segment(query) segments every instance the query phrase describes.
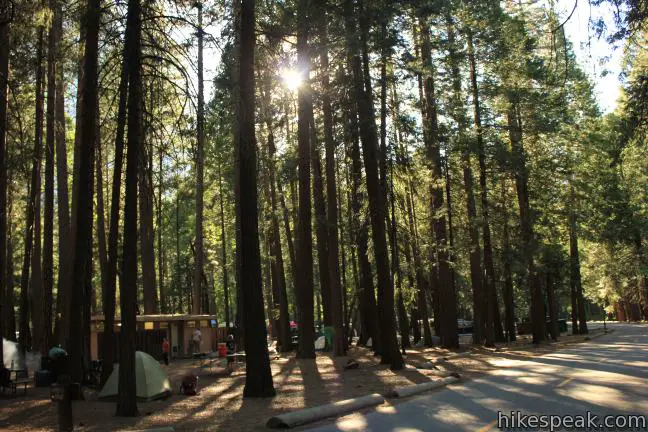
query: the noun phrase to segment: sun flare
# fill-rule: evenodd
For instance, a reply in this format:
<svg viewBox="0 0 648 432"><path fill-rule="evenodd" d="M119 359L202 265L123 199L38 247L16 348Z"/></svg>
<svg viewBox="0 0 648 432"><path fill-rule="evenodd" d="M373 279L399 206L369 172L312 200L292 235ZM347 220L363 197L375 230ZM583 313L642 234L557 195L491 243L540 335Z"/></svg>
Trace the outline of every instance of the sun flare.
<svg viewBox="0 0 648 432"><path fill-rule="evenodd" d="M280 75L282 79L284 84L290 91L294 91L298 89L302 82L302 77L300 72L296 70L292 69L281 69Z"/></svg>

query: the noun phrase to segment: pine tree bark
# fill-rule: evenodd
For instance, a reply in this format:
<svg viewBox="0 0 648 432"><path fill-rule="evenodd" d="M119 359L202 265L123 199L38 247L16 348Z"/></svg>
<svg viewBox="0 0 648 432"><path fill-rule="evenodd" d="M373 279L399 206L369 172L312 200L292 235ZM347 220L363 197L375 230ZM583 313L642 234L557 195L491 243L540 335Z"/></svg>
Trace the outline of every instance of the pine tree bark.
<svg viewBox="0 0 648 432"><path fill-rule="evenodd" d="M235 205L235 244L237 245L235 249L235 276L236 302L234 319L236 328L235 337L237 346L243 346L245 337L245 329L243 325L245 312L242 306L242 280L241 249L237 246L242 244L241 231L241 216L239 206ZM240 55L234 58L231 72L233 109L236 119L241 118L242 114L240 112L242 105L239 100L240 96ZM236 0L233 4L233 49L234 53L240 53L241 40L241 13L242 1ZM237 121L233 123L233 137L234 149L238 148L240 128ZM235 202L240 199L241 193L240 176L235 174ZM239 172L240 161L235 157L235 173Z"/></svg>
<svg viewBox="0 0 648 432"><path fill-rule="evenodd" d="M6 224L7 228L6 241L6 268L1 269L6 276L5 281L6 296L4 302L3 316L6 321L6 325L4 326L5 338L11 341L16 341L16 319L14 305L14 262L13 245L12 222L12 204L11 193L8 193L7 204Z"/></svg>
<svg viewBox="0 0 648 432"><path fill-rule="evenodd" d="M389 76L391 83L390 101L391 105L391 115L394 123L395 133L395 142L393 146L389 161L389 200L391 208L391 222L390 231L392 275L396 282L397 300L397 314L400 336L401 334L401 350L405 356L405 350L411 347L409 331L410 329L410 323L407 316L402 289L402 274L400 260L400 253L396 215L396 195L394 187L395 170L394 161L397 157L396 153L401 147L401 141L402 137L399 128L399 104L396 98L396 86L392 71ZM384 114L381 111L381 131L382 134L382 116L384 115L386 123L387 107L387 73L385 64L385 77L382 84L384 84L384 91L382 95L384 103L381 107L382 110L384 104ZM386 125L385 127L385 139L386 137Z"/></svg>
<svg viewBox="0 0 648 432"><path fill-rule="evenodd" d="M47 352L47 347L44 347L46 330L44 326L45 304L45 295L42 268L42 221L41 217L42 181L43 137L44 103L44 70L43 66L44 36L44 27L39 29L39 38L37 50L37 85L35 131L35 140L39 141L38 165L37 169L38 175L34 190L31 195L35 197L34 205L33 246L31 260L30 297L31 305L30 309L32 326L32 349L43 353Z"/></svg>
<svg viewBox="0 0 648 432"><path fill-rule="evenodd" d="M56 124L56 103L58 47L60 38L57 26L58 16L61 12L58 7L56 0L49 0L49 6L53 14L48 36L47 76L46 125L45 156L45 169L43 247L43 255L42 264L44 299L43 322L44 332L40 351L46 353L51 345L52 331L52 316L54 273L53 245L54 229L54 179Z"/></svg>
<svg viewBox="0 0 648 432"><path fill-rule="evenodd" d="M402 276L400 266L398 235L395 206L394 175L394 165L393 156L390 160L389 191L391 207L391 246L392 256L391 260L392 266L392 274L396 281L397 293L397 312L400 335L401 335L401 349L404 355L406 349L411 347L409 337L409 323L403 297L402 286Z"/></svg>
<svg viewBox="0 0 648 432"><path fill-rule="evenodd" d="M128 0L124 54L123 62L128 64L127 138L126 169L122 264L122 276L120 286L121 322L119 349L120 364L119 371L119 391L116 410L117 416L137 416L135 368L137 287L137 205L139 164L141 149L144 145L143 126L143 94L141 41L142 29L142 8L140 0Z"/></svg>
<svg viewBox="0 0 648 432"><path fill-rule="evenodd" d="M275 395L266 340L261 274L261 265L259 245L259 233L257 213L257 166L255 128L254 50L256 42L254 0L241 0L240 59L239 101L238 136L236 154L238 160L237 175L240 188L237 203L241 230L240 241L237 245L240 250L240 265L242 304L246 312L244 316L246 363L246 379L243 397L270 397Z"/></svg>
<svg viewBox="0 0 648 432"><path fill-rule="evenodd" d="M377 317L375 291L371 266L368 257L368 230L367 223L360 219L363 205L363 195L360 190L362 179L362 165L360 157L360 150L358 130L357 105L355 101L349 99L349 120L344 122L345 128L345 134L350 143L351 173L351 219L350 230L354 235L360 269L356 286L356 292L358 299L361 322L358 344L365 345L371 337L373 351L378 353L380 342L379 324Z"/></svg>
<svg viewBox="0 0 648 432"><path fill-rule="evenodd" d="M554 269L550 264L546 268L546 273L545 277L547 296L548 313L550 320L550 328L551 338L553 341L557 341L559 336L558 317L558 308L557 299L555 294Z"/></svg>
<svg viewBox="0 0 648 432"><path fill-rule="evenodd" d="M68 294L70 286L71 248L71 237L68 178L65 108L65 89L64 68L60 65L56 68L55 109L54 121L55 126L57 201L58 231L58 270L55 326L54 339L63 345L67 338L69 326L63 326L69 320L66 311L68 304ZM62 7L61 2L57 0L53 27L59 41L62 36L63 24ZM59 61L64 55L61 51L57 50Z"/></svg>
<svg viewBox="0 0 648 432"><path fill-rule="evenodd" d="M343 194L336 191L337 197L337 226L339 230L339 242L340 262L341 266L340 270L341 280L341 284L340 288L342 297L343 309L343 322L345 338L345 351L352 342L351 321L351 316L357 299L354 295L350 306L348 301L347 280L347 256L345 246L344 215L344 211ZM341 180L342 179L339 168L341 166L334 160L336 177Z"/></svg>
<svg viewBox="0 0 648 432"><path fill-rule="evenodd" d="M429 285L426 279L424 272L418 240L418 236L414 217L413 204L413 187L410 175L408 172L406 203L408 214L409 234L413 257L416 280L416 312L417 321L422 319L423 327L424 346L432 346L432 336L429 321L429 312L426 297L426 293L429 289ZM415 343L420 339L420 327L417 322L418 331L416 332Z"/></svg>
<svg viewBox="0 0 648 432"><path fill-rule="evenodd" d="M424 99L424 139L428 161L430 165L432 180L431 189L432 203L430 211L437 248L438 272L438 284L435 288L438 292L438 304L439 316L435 316L435 321L439 321L441 344L446 348L455 348L459 346L457 327L457 308L456 294L452 285L450 265L448 261L448 244L446 222L446 218L444 214L444 193L442 183L443 179L435 88L432 66L430 33L426 16L424 13L420 18L421 46L421 58L423 65L426 69L423 79Z"/></svg>
<svg viewBox="0 0 648 432"><path fill-rule="evenodd" d="M489 314L489 290L490 286L485 284L483 277L477 215L475 199L470 147L466 136L467 120L465 116L461 90L461 81L455 37L454 26L451 16L446 16L449 51L450 70L452 79L453 99L451 114L458 126L459 134L458 138L461 149L461 160L468 221L468 228L470 243L470 267L471 283L473 294L473 344L480 344L485 342L485 346L494 346L493 318L491 310Z"/></svg>
<svg viewBox="0 0 648 432"><path fill-rule="evenodd" d="M276 186L282 211L283 224L286 237L286 241L288 248L293 290L296 290L298 285L297 280L295 248L293 240L293 236L290 224L290 213L287 206L283 189L280 179L280 176L276 176Z"/></svg>
<svg viewBox="0 0 648 432"><path fill-rule="evenodd" d="M323 318L323 326L332 326L331 299L331 288L328 255L328 233L326 209L326 199L324 195L324 184L321 163L321 157L319 147L319 143L314 122L312 98L308 114L310 121L310 134L311 140L310 144L311 162L313 174L313 201L315 213L315 218L319 282L322 300Z"/></svg>
<svg viewBox="0 0 648 432"><path fill-rule="evenodd" d="M353 57L353 79L358 109L359 123L369 202L369 208L376 265L378 292L377 301L378 318L380 322L380 346L381 364L390 364L391 370L399 370L403 368L404 362L397 344L393 285L391 284L385 224L387 214L384 195L381 191L378 166L379 156L379 146L369 77L362 71L360 63L360 54L367 57L367 50L366 43L368 32L367 14L361 2L359 4L362 52L357 47L357 42L353 40L353 35L347 42L350 53ZM352 21L352 12L347 19L351 36L355 31L355 25ZM346 5L347 9L352 5Z"/></svg>
<svg viewBox="0 0 648 432"><path fill-rule="evenodd" d="M570 253L570 280L572 313L572 334L587 334L588 331L585 314L581 280L579 251L578 242L576 209L577 207L575 189L572 176L569 179L569 200L570 204L568 212L569 216L569 231Z"/></svg>
<svg viewBox="0 0 648 432"><path fill-rule="evenodd" d="M545 322L542 289L537 272L534 258L535 244L532 218L529 201L528 178L525 153L522 140L523 131L519 109L519 103L515 98L515 94L509 94L507 115L509 134L513 156L513 164L515 171L516 186L519 209L520 225L524 262L526 269L527 286L529 287L530 295L532 333L533 343L539 345L545 338Z"/></svg>
<svg viewBox="0 0 648 432"><path fill-rule="evenodd" d="M511 267L511 255L508 216L508 212L506 194L506 178L503 176L501 180L501 205L503 213L502 227L503 231L503 242L502 259L503 265L504 287L503 293L505 310L505 325L508 342L516 341L514 304L513 287L513 283Z"/></svg>
<svg viewBox="0 0 648 432"><path fill-rule="evenodd" d="M97 207L96 214L97 227L96 228L97 244L100 272L101 287L107 286L108 270L108 255L106 237L106 224L104 198L103 167L103 161L101 145L101 140L98 132L97 137L95 153L96 157L95 163L96 175L96 203ZM105 313L105 303L102 301L103 312Z"/></svg>
<svg viewBox="0 0 648 432"><path fill-rule="evenodd" d="M333 351L334 356L340 356L346 354L346 339L344 331L344 308L342 288L340 281L339 252L338 225L338 197L336 179L335 146L333 135L333 115L330 96L331 90L329 78L328 32L328 17L326 11L326 0L321 0L319 7L320 18L319 22L320 30L320 62L322 81L322 108L323 112L326 170L327 219L328 260L331 322L334 328Z"/></svg>
<svg viewBox="0 0 648 432"><path fill-rule="evenodd" d="M297 228L298 234L298 241L296 253L298 285L295 290L297 296L299 331L299 342L297 358L315 358L314 345L313 277L311 211L310 176L310 163L311 159L310 148L310 119L309 112L312 112L312 98L309 82L303 82L298 91L298 143L299 197L298 220ZM308 43L309 33L309 16L310 0L298 0L297 44L298 62L304 70L310 70L310 56Z"/></svg>
<svg viewBox="0 0 648 432"><path fill-rule="evenodd" d="M195 3L198 10L198 26L197 30L198 46L198 95L197 118L196 130L197 134L196 151L196 209L195 232L195 261L192 306L192 313L197 314L201 313L201 309L202 281L204 269L204 247L203 224L204 196L204 88L203 65L203 44L204 34L202 24L202 2Z"/></svg>
<svg viewBox="0 0 648 432"><path fill-rule="evenodd" d="M69 352L70 358L69 369L73 382L81 383L84 376L84 359L87 359L85 345L85 319L90 320L87 314L87 306L90 301L87 290L87 278L91 271L91 254L87 253L92 249L93 201L94 155L97 135L98 121L98 46L101 6L99 0L88 0L85 16L85 45L83 65L83 90L80 109L80 123L78 179L73 268L70 295L70 315Z"/></svg>
<svg viewBox="0 0 648 432"><path fill-rule="evenodd" d="M20 341L23 349L29 349L33 346L40 350L42 330L42 317L43 303L40 246L40 189L42 148L43 98L42 86L43 80L43 68L42 63L44 39L44 31L41 26L38 31L38 37L36 59L36 85L35 89L36 97L34 146L32 157L32 165L30 189L30 196L26 211L26 230L24 246L25 251L22 269L21 282L22 299L21 304L24 314L21 310ZM28 310L31 314L33 333L33 345L28 320ZM31 282L30 279L30 264L31 266Z"/></svg>
<svg viewBox="0 0 648 432"><path fill-rule="evenodd" d="M271 231L269 237L269 246L272 265L271 270L271 275L273 290L273 311L277 311L273 314L275 325L275 334L278 339L279 350L282 352L287 352L291 350L292 344L289 321L285 271L284 266L283 254L281 242L275 176L276 178L275 157L276 151L271 121L268 117L266 123L268 130L268 178L266 183L269 183L268 188L268 192L270 200L271 224Z"/></svg>
<svg viewBox="0 0 648 432"><path fill-rule="evenodd" d="M221 163L219 158L218 173L219 188L220 214L221 241L223 268L223 279L224 301L226 333L230 335L230 309L229 288L227 254L227 242L225 226L224 203L224 199L222 181Z"/></svg>
<svg viewBox="0 0 648 432"><path fill-rule="evenodd" d="M497 291L495 285L495 275L490 224L487 176L483 132L481 118L481 113L479 91L477 81L477 69L475 56L475 52L472 33L468 29L467 33L468 49L468 57L470 68L470 74L471 88L473 99L473 109L474 125L476 130L479 165L479 173L480 193L482 212L481 218L482 224L482 231L484 262L484 280L485 292L491 292L494 299L491 304L494 310L494 325L495 341L504 341L504 334L501 323L497 298Z"/></svg>
<svg viewBox="0 0 648 432"><path fill-rule="evenodd" d="M124 145L128 95L128 62L123 61L120 75L119 94L116 130L113 173L111 195L110 213L107 257L108 255L106 285L102 287L102 300L104 316L104 333L101 357L104 362L102 369L101 383L104 384L112 372L114 360L114 321L116 305L116 293L118 250L119 222L121 198L121 184L123 167Z"/></svg>
<svg viewBox="0 0 648 432"><path fill-rule="evenodd" d="M153 221L153 196L152 171L152 145L148 146L145 144L140 148L139 161L139 174L138 178L139 184L139 209L140 213L139 224L139 231L141 258L143 290L144 298L144 314L156 314L158 310L158 298L156 288L156 278Z"/></svg>
<svg viewBox="0 0 648 432"><path fill-rule="evenodd" d="M263 295L265 302L265 314L268 324L266 327L267 336L271 341L277 337L275 332L278 327L278 322L273 312L275 303L274 299L276 286L272 277L271 253L271 235L270 231L271 229L266 222L267 219L270 219L266 214L265 206L259 206L259 217L261 226L260 231L260 244L263 248L265 252L261 255L262 269L262 279ZM264 184L265 192L264 190L265 200L269 200L269 194L267 189L268 185Z"/></svg>
<svg viewBox="0 0 648 432"><path fill-rule="evenodd" d="M157 263L158 267L159 301L159 309L162 314L168 313L168 305L166 289L164 281L165 257L165 250L163 242L163 203L164 181L164 152L160 149L158 153L159 178L158 187L157 210L156 220L158 239L157 237L158 257Z"/></svg>
<svg viewBox="0 0 648 432"><path fill-rule="evenodd" d="M11 327L9 321L9 300L13 295L13 290L9 291L9 287L14 285L8 282L9 276L7 262L8 213L7 198L7 188L8 166L6 160L6 150L8 94L9 52L10 46L9 17L0 17L0 311L2 315L0 319L0 339L8 334L7 329ZM3 347L0 345L0 367L3 367Z"/></svg>

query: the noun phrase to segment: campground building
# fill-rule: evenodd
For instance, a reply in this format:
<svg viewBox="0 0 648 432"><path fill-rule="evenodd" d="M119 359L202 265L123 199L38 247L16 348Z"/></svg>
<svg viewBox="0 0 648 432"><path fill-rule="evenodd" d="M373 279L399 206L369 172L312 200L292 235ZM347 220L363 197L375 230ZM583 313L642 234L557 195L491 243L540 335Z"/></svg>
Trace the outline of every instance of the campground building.
<svg viewBox="0 0 648 432"><path fill-rule="evenodd" d="M159 360L162 355L162 342L165 337L169 340L171 358L189 357L194 354L193 349L192 338L195 330L199 329L201 333L201 343L200 352L209 352L217 350L217 342L224 342L226 338L226 328L218 328L216 315L166 314L158 314L154 315L137 315L136 320L137 326L136 349L149 354ZM90 343L91 359L98 360L104 338L104 315L95 315L91 317L90 334ZM116 317L114 325L114 357L118 362L119 356L119 334L121 327L120 317Z"/></svg>

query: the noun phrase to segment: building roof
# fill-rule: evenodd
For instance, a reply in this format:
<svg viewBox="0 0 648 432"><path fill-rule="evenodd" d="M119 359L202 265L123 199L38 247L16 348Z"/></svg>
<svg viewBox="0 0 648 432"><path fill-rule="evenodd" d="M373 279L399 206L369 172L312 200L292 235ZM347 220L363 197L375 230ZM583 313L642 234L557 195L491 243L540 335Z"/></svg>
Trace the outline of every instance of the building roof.
<svg viewBox="0 0 648 432"><path fill-rule="evenodd" d="M158 322L181 321L213 320L217 319L215 315L201 314L203 315L181 314L152 314L148 315L136 315L136 322ZM93 315L91 318L91 322L102 322L105 320L104 315ZM115 323L120 322L120 316L115 316Z"/></svg>

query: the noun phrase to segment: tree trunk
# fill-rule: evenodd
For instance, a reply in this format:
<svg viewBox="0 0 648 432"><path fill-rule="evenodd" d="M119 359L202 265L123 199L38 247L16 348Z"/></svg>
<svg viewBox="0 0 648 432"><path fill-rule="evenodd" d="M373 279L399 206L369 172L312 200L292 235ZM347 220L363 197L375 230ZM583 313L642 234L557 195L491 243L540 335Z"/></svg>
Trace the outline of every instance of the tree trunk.
<svg viewBox="0 0 648 432"><path fill-rule="evenodd" d="M420 18L421 34L421 59L426 69L423 84L425 98L424 103L424 138L428 161L431 167L432 182L431 187L432 204L430 211L437 247L438 273L438 285L434 288L438 290L439 306L439 316L435 316L435 321L439 321L441 344L446 348L454 348L459 346L457 331L457 308L456 294L452 286L450 265L448 259L448 250L446 219L443 211L444 207L444 196L442 182L443 177L435 89L434 79L432 70L430 33L426 14Z"/></svg>
<svg viewBox="0 0 648 432"><path fill-rule="evenodd" d="M263 303L257 210L257 162L256 157L255 120L254 54L255 42L255 21L254 0L242 0L241 6L239 103L238 136L236 152L238 162L237 172L239 188L237 204L241 230L240 241L237 245L240 250L240 265L242 304L245 310L244 318L245 332L246 369L246 380L243 395L247 397L270 397L275 395L266 340Z"/></svg>
<svg viewBox="0 0 648 432"><path fill-rule="evenodd" d="M330 96L331 90L329 79L328 30L328 18L326 12L326 0L320 0L320 7L320 62L322 78L322 105L324 121L324 136L325 146L327 203L328 229L328 260L330 301L332 325L334 329L333 352L336 357L346 354L346 340L344 332L344 307L342 287L340 282L338 223L338 204L336 178L335 151L335 145L333 135L333 115Z"/></svg>
<svg viewBox="0 0 648 432"><path fill-rule="evenodd" d="M60 31L57 27L60 11L56 0L49 0L49 6L54 15L48 36L47 79L45 166L45 183L43 245L43 258L42 262L44 298L43 325L44 333L40 349L41 353L46 353L51 345L52 331L52 313L54 277L53 272L54 261L53 256L54 220L54 175L56 127L56 101L58 48L60 36Z"/></svg>
<svg viewBox="0 0 648 432"><path fill-rule="evenodd" d="M236 312L234 317L236 330L235 335L235 339L237 346L243 346L245 337L244 333L245 329L243 325L245 312L242 306L242 276L241 249L238 245L242 244L241 231L241 215L238 203L235 207L235 266ZM233 104L232 108L236 119L243 117L240 111L243 106L240 102L239 79L240 81L240 56L235 55L233 61L231 74L232 86L232 96ZM242 2L238 0L233 3L233 53L240 53L241 37L241 12ZM238 122L233 122L233 140L236 156L239 143L239 136L240 130ZM235 200L237 203L241 196L240 176L235 174ZM235 156L235 173L238 173L240 163L239 159Z"/></svg>
<svg viewBox="0 0 648 432"><path fill-rule="evenodd" d="M69 331L69 315L67 311L69 300L71 257L72 241L71 234L69 200L66 131L65 110L65 80L63 67L56 67L56 74L55 126L56 156L57 208L58 224L58 281L54 339L64 345ZM58 41L62 37L63 21L61 2L56 2L56 10L54 20L54 28L57 33ZM64 54L57 50L58 57L62 58Z"/></svg>
<svg viewBox="0 0 648 432"><path fill-rule="evenodd" d="M393 156L390 160L390 168L389 187L391 207L391 215L392 265L392 274L395 276L397 288L397 310L399 327L401 338L401 348L404 355L406 349L411 347L409 337L409 323L404 302L402 288L402 276L400 266L398 235L395 207L394 174Z"/></svg>
<svg viewBox="0 0 648 432"><path fill-rule="evenodd" d="M553 273L554 269L550 264L546 268L546 285L547 297L548 313L550 320L550 331L552 340L557 341L559 336L558 317L558 308L557 299L555 293L555 286Z"/></svg>
<svg viewBox="0 0 648 432"><path fill-rule="evenodd" d="M69 348L70 359L69 368L73 382L82 383L84 376L84 360L86 356L84 347L85 331L85 320L89 320L87 314L87 305L90 299L87 295L87 279L91 269L91 255L87 252L92 250L94 152L97 140L98 118L98 46L101 6L99 0L89 0L85 14L85 48L83 66L83 90L80 109L81 123L79 142L77 206L72 281L70 293L70 325Z"/></svg>
<svg viewBox="0 0 648 432"><path fill-rule="evenodd" d="M168 303L166 289L164 282L165 256L165 250L163 242L163 203L164 181L164 155L162 150L160 149L158 153L159 175L157 209L157 231L158 237L157 241L158 253L158 275L160 312L164 314L168 313Z"/></svg>
<svg viewBox="0 0 648 432"><path fill-rule="evenodd" d="M573 177L569 177L569 184L570 203L569 214L569 230L570 252L570 284L572 295L572 321L573 325L572 329L574 334L587 334L588 330L586 320L581 280L580 265L580 260L578 242L578 233L576 210L578 206L576 199ZM576 327L576 314L578 317L578 324Z"/></svg>
<svg viewBox="0 0 648 432"><path fill-rule="evenodd" d="M73 281L75 247L78 201L79 179L79 171L81 139L82 115L75 115L75 126L73 156L72 179L72 191L70 221L70 233L69 273L67 277L67 282L69 283L68 296L71 296ZM85 12L82 12L80 18L79 57L79 61L77 79L77 88L76 113L80 113L82 108L82 100L84 93L84 64L86 31ZM63 320L63 325L64 334L69 340L70 322L71 313L69 309L72 300L68 298L64 314L68 318Z"/></svg>
<svg viewBox="0 0 648 432"><path fill-rule="evenodd" d="M449 57L453 91L451 114L458 127L458 140L461 147L461 162L463 173L464 190L466 195L466 204L468 220L468 228L470 243L470 272L473 295L473 344L479 344L485 342L487 346L494 346L493 321L492 313L488 313L488 289L491 287L484 284L482 268L477 216L472 173L470 147L466 135L467 124L461 91L461 81L454 29L451 16L446 16L449 51Z"/></svg>
<svg viewBox="0 0 648 432"><path fill-rule="evenodd" d="M347 257L345 247L344 216L343 194L337 192L337 186L336 184L337 206L337 226L339 230L336 236L339 234L339 240L338 242L340 250L341 268L340 267L341 282L340 291L341 291L343 307L343 321L345 340L345 351L352 342L351 321L352 310L355 308L355 304L357 297L353 295L351 307L348 302L347 279ZM334 171L340 182L342 178L339 169L340 165L334 161Z"/></svg>
<svg viewBox="0 0 648 432"><path fill-rule="evenodd" d="M6 296L4 300L4 304L3 316L6 320L6 324L4 328L6 340L16 341L16 321L14 305L14 264L13 245L12 222L12 201L10 193L7 200L7 211L6 215L7 227L6 268L2 268L3 274L6 269ZM12 183L8 180L7 184Z"/></svg>
<svg viewBox="0 0 648 432"><path fill-rule="evenodd" d="M508 341L516 341L515 322L513 284L511 266L511 256L508 217L508 210L506 196L506 179L502 176L501 199L501 204L503 211L503 219L502 223L503 229L503 249L502 254L504 281L504 292L503 292L505 311L505 325Z"/></svg>
<svg viewBox="0 0 648 432"><path fill-rule="evenodd" d="M326 200L324 194L324 183L322 173L321 160L318 140L315 127L313 113L313 108L311 102L308 115L310 119L310 133L311 141L310 145L311 161L313 173L313 201L315 212L315 219L317 248L320 288L320 292L322 297L323 315L323 326L332 326L331 301L331 292L330 277L328 255L328 234L326 208Z"/></svg>
<svg viewBox="0 0 648 432"><path fill-rule="evenodd" d="M179 309L180 313L184 313L184 306L183 299L184 291L182 287L180 260L180 208L179 200L180 200L178 191L176 191L175 210L175 255L176 259L175 266L176 271L175 274L176 293L178 298L179 305ZM188 312L190 312L190 306L188 303Z"/></svg>
<svg viewBox="0 0 648 432"><path fill-rule="evenodd" d="M328 47L326 43L321 49L322 85L323 90L322 99L324 118L325 152L326 162L326 182L328 206L327 212L328 220L328 265L329 273L331 317L334 330L333 347L334 356L346 355L346 340L344 332L344 307L342 287L340 282L338 223L338 204L336 180L335 149L333 134L333 117L330 96L330 88L328 70L329 66L328 55ZM323 26L321 34L321 41L325 43L328 39L327 22L327 14L323 11L322 16Z"/></svg>
<svg viewBox="0 0 648 432"><path fill-rule="evenodd" d="M270 280L272 287L272 304L270 310L269 319L273 326L273 335L278 338L279 351L284 352L291 351L292 345L289 322L285 270L281 243L276 186L276 175L275 156L276 152L271 114L268 109L267 99L270 95L271 87L270 78L266 75L264 81L264 87L262 99L263 103L262 110L268 132L268 143L267 174L264 184L265 192L270 203L270 228L267 234L268 250L270 258Z"/></svg>
<svg viewBox="0 0 648 432"><path fill-rule="evenodd" d="M312 237L311 218L310 173L310 113L312 113L312 102L309 82L303 82L298 91L298 152L299 182L298 239L296 258L298 270L297 275L298 286L296 290L298 309L299 335L298 358L315 358L314 345L313 283ZM309 33L308 13L310 6L310 0L299 0L298 7L297 42L298 62L304 70L310 70L310 56L308 43Z"/></svg>
<svg viewBox="0 0 648 432"><path fill-rule="evenodd" d="M223 271L224 308L225 310L226 332L228 336L230 333L230 310L229 287L228 273L227 254L227 245L224 215L224 199L222 183L222 178L221 163L219 158L218 172L220 207L221 242L222 251Z"/></svg>
<svg viewBox="0 0 648 432"><path fill-rule="evenodd" d="M128 133L127 140L123 238L122 267L122 275L120 287L121 321L119 352L120 361L119 374L119 390L116 411L117 416L138 416L135 373L137 282L137 205L139 162L144 141L142 119L143 96L141 68L142 64L141 44L142 24L142 9L140 0L129 0L128 4L124 53L124 63L128 64L126 74L128 78L127 125Z"/></svg>
<svg viewBox="0 0 648 432"><path fill-rule="evenodd" d="M118 109L117 117L113 173L111 195L110 214L107 255L108 259L106 275L106 285L102 287L102 298L104 317L104 334L101 357L103 361L101 383L104 384L112 372L114 360L114 320L116 305L116 293L118 250L119 223L121 196L121 183L123 167L124 140L127 110L128 86L128 63L123 61L120 75Z"/></svg>
<svg viewBox="0 0 648 432"><path fill-rule="evenodd" d="M282 185L280 181L280 176L276 176L276 185L279 196L280 204L282 208L283 222L287 245L290 263L293 291L296 290L297 285L296 262L295 249L290 224L290 215L287 207Z"/></svg>
<svg viewBox="0 0 648 432"><path fill-rule="evenodd" d="M153 145L147 147L145 143L140 149L139 160L139 174L138 178L139 184L139 209L140 213L139 226L142 277L144 300L144 314L156 314L158 309L157 305L158 301L156 287L156 278L153 221L153 196L152 171L152 157Z"/></svg>
<svg viewBox="0 0 648 432"><path fill-rule="evenodd" d="M198 1L196 4L198 11L198 26L197 30L198 40L198 99L196 132L197 130L196 157L196 209L195 232L195 261L193 291L192 313L197 314L201 313L202 276L204 271L204 247L203 224L203 213L204 205L203 201L204 191L204 91L203 64L203 41L204 35L202 24L202 2Z"/></svg>
<svg viewBox="0 0 648 432"><path fill-rule="evenodd" d="M42 58L44 31L41 26L38 31L38 40L36 58L36 86L35 133L34 148L32 156L32 165L30 189L30 196L26 211L26 230L24 246L25 251L22 269L21 282L22 299L21 304L21 311L20 342L23 349L30 349L32 345L28 319L28 311L31 311L32 323L34 334L34 347L40 349L42 326L41 320L43 307L42 288L42 281L40 257L40 188L42 145L43 99L42 89L43 75ZM32 274L30 283L30 264ZM30 308L30 298L33 303Z"/></svg>
<svg viewBox="0 0 648 432"><path fill-rule="evenodd" d="M388 199L387 178L387 100L387 64L389 60L389 52L392 48L388 36L387 22L391 17L385 16L381 18L380 29L380 146L379 161L380 183L386 203Z"/></svg>
<svg viewBox="0 0 648 432"><path fill-rule="evenodd" d="M269 340L274 340L277 336L275 332L278 327L278 323L273 312L274 306L274 294L273 290L276 289L272 276L271 262L271 258L270 230L265 222L267 218L264 207L259 205L259 216L261 223L261 244L264 248L264 252L261 257L262 265L262 278L263 294L265 302L265 315L268 321L267 329L267 336ZM265 200L269 198L269 194L265 194Z"/></svg>
<svg viewBox="0 0 648 432"><path fill-rule="evenodd" d="M9 22L1 21L0 26L0 311L3 315L0 319L0 338L5 337L10 326L8 308L9 300L13 295L13 290L9 291L8 287L14 285L9 280L7 261L7 237L8 229L7 218L8 212L7 205L8 165L6 161L6 140L8 97L9 51L10 47ZM3 347L0 345L0 368L3 367Z"/></svg>
<svg viewBox="0 0 648 432"><path fill-rule="evenodd" d="M425 346L432 346L432 336L429 324L429 314L426 297L426 292L429 288L424 272L418 240L417 229L416 231L413 209L413 188L411 178L407 178L408 188L406 198L406 204L408 212L409 233L411 241L412 252L416 277L416 300L417 320L422 320L423 324L423 334ZM415 344L420 338L420 326L417 333Z"/></svg>
<svg viewBox="0 0 648 432"><path fill-rule="evenodd" d="M96 231L98 247L98 252L100 268L101 286L106 287L108 283L108 256L106 238L106 229L103 181L103 161L101 145L101 139L97 135L96 147L95 151L96 157L96 199L97 209L96 213L97 223ZM102 302L103 313L105 314L105 303Z"/></svg>
<svg viewBox="0 0 648 432"><path fill-rule="evenodd" d="M44 27L39 29L39 40L37 50L37 70L36 101L35 140L39 142L38 165L37 169L38 175L32 195L35 199L34 204L33 247L31 259L31 272L30 289L32 333L32 349L46 354L48 348L44 344L46 330L44 326L45 304L45 297L42 268L41 217L42 181L43 122L44 112L44 89L43 85L44 77L43 61L44 39Z"/></svg>
<svg viewBox="0 0 648 432"><path fill-rule="evenodd" d="M503 330L501 330L501 321L499 318L499 312L498 303L496 298L497 292L495 285L495 276L490 226L487 177L483 132L481 121L481 114L479 93L477 81L477 68L476 64L472 33L468 29L467 33L468 49L468 56L470 67L470 76L473 104L473 109L474 125L477 137L477 147L479 163L479 173L480 193L482 212L481 220L482 224L483 247L484 261L484 292L490 292L494 299L491 306L494 308L494 332L496 341L503 341Z"/></svg>
<svg viewBox="0 0 648 432"><path fill-rule="evenodd" d="M368 230L366 222L361 219L363 195L360 190L362 179L362 167L360 157L360 151L358 131L357 104L349 100L349 121L344 122L346 130L345 134L351 145L350 151L351 161L351 225L350 230L354 235L360 269L356 291L358 299L361 322L361 329L358 344L364 346L371 337L374 352L378 351L380 343L379 336L379 325L377 317L375 293L372 270L368 257Z"/></svg>
<svg viewBox="0 0 648 432"><path fill-rule="evenodd" d="M522 127L519 109L519 103L513 94L509 94L507 118L513 158L513 165L515 169L516 187L518 200L523 253L527 276L527 284L529 288L531 300L531 319L533 343L538 344L545 339L545 325L542 289L537 273L534 260L535 244L532 218L529 201L528 184L528 178L525 153L522 140Z"/></svg>
<svg viewBox="0 0 648 432"><path fill-rule="evenodd" d="M270 167L269 174L271 207L272 215L271 252L273 260L273 281L275 296L274 295L275 306L278 310L278 325L277 334L281 352L289 352L292 348L292 342L290 332L288 303L285 272L282 247L281 242L276 189L275 152L274 136L268 123L269 133L268 141L269 147L269 161Z"/></svg>
<svg viewBox="0 0 648 432"><path fill-rule="evenodd" d="M353 79L358 107L359 123L369 202L369 208L376 265L378 288L378 318L380 322L380 346L381 364L390 364L391 370L399 370L403 368L404 362L397 344L393 286L390 279L389 258L387 249L385 222L387 213L384 195L381 191L378 167L378 139L370 83L368 78L361 68L360 61L360 52L355 34L355 24L352 20L353 13L347 9L353 7L347 0L346 4L347 25L350 27L348 45L353 64ZM362 54L366 57L367 51L366 41L368 33L367 13L360 2Z"/></svg>

